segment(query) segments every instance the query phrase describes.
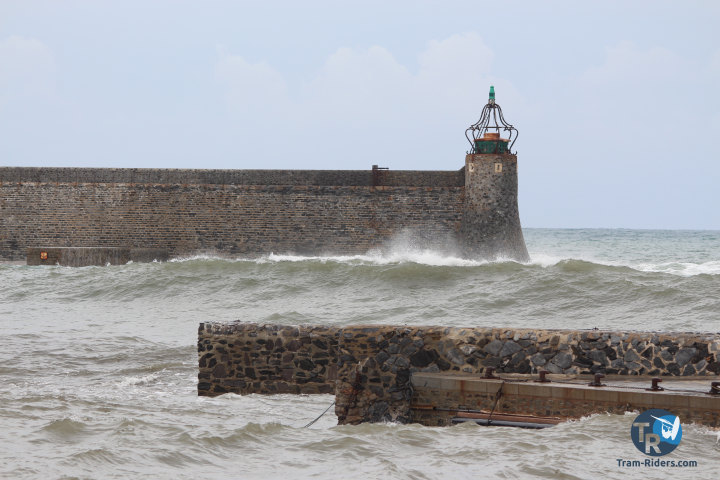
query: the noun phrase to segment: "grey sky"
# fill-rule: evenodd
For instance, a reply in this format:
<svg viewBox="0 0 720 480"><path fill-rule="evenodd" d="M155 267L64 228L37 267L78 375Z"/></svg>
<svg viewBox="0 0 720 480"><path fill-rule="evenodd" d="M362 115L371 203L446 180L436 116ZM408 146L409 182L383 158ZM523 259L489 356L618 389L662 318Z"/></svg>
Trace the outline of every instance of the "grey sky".
<svg viewBox="0 0 720 480"><path fill-rule="evenodd" d="M298 168L367 169L374 163L394 169L459 169L468 148L463 132L479 115L492 83L507 119L519 129L520 211L524 227L596 227L720 229L720 154L720 2L676 1L351 2L126 1L0 1L0 165L201 168Z"/></svg>

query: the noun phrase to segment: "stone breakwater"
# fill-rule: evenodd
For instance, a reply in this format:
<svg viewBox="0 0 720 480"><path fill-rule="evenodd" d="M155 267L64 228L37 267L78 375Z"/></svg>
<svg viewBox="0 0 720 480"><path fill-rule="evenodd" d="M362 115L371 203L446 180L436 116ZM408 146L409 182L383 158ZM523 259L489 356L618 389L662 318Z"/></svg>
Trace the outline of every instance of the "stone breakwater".
<svg viewBox="0 0 720 480"><path fill-rule="evenodd" d="M465 167L456 171L324 170L201 170L45 168L0 167L0 260L22 260L28 248L43 247L164 248L172 257L200 254L247 256L270 254L332 255L361 254L390 246L400 238L417 247L443 251L468 257L502 257L525 261L529 259L520 227L517 200L517 157L508 155L468 155Z"/></svg>
<svg viewBox="0 0 720 480"><path fill-rule="evenodd" d="M336 393L336 413L340 423L357 423L361 421L412 421L410 402L413 394L411 375L416 372L436 372L482 374L490 366L498 373L535 373L544 369L552 373L675 376L717 376L720 372L720 336L712 334L549 330L444 327L353 326L345 327L261 325L250 323L201 323L198 332L198 352L199 358L198 395L214 396L226 393Z"/></svg>

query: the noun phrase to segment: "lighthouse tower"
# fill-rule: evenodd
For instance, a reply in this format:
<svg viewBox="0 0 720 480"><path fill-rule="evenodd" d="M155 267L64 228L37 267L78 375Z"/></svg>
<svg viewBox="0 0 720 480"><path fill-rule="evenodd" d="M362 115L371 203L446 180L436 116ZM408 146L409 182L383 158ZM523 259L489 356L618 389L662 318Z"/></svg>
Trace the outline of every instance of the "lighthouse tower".
<svg viewBox="0 0 720 480"><path fill-rule="evenodd" d="M461 226L462 247L466 256L480 258L505 258L523 262L530 261L522 232L518 209L518 199L517 155L512 150L518 135L517 129L505 120L500 105L496 103L494 87L491 85L488 102L484 107L479 120L466 130L466 136L471 146L465 160L465 194L463 216Z"/></svg>

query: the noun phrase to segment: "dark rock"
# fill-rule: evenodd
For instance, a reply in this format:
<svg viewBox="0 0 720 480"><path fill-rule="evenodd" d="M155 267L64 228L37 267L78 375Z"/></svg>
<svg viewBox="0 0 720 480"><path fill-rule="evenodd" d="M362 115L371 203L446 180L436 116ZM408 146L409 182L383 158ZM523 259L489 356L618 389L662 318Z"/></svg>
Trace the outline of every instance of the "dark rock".
<svg viewBox="0 0 720 480"><path fill-rule="evenodd" d="M297 362L297 366L301 369L307 371L313 370L315 367L314 363L310 360L306 358L303 358Z"/></svg>
<svg viewBox="0 0 720 480"><path fill-rule="evenodd" d="M407 383L409 381L410 377L410 373L409 369L400 369L397 371L396 378L396 383L399 385L403 385Z"/></svg>
<svg viewBox="0 0 720 480"><path fill-rule="evenodd" d="M451 364L443 359L444 358L438 358L435 362L439 368L440 370L445 371L449 370L451 368Z"/></svg>
<svg viewBox="0 0 720 480"><path fill-rule="evenodd" d="M456 348L452 348L447 352L446 356L453 364L458 365L465 365L465 357L460 350Z"/></svg>
<svg viewBox="0 0 720 480"><path fill-rule="evenodd" d="M576 355L572 364L583 367L587 367L592 366L594 362L591 359L584 355Z"/></svg>
<svg viewBox="0 0 720 480"><path fill-rule="evenodd" d="M375 385L371 385L370 384L369 389L371 392L381 398L384 394L384 389L381 387Z"/></svg>
<svg viewBox="0 0 720 480"><path fill-rule="evenodd" d="M675 356L676 362L679 367L684 367L692 358L697 352L697 348L689 347L685 348L679 350Z"/></svg>
<svg viewBox="0 0 720 480"><path fill-rule="evenodd" d="M601 364L602 365L606 365L607 363L607 354L602 350L593 350L588 353L588 357L592 360L592 362Z"/></svg>
<svg viewBox="0 0 720 480"><path fill-rule="evenodd" d="M551 363L557 366L562 369L568 368L571 364L573 359L571 354L562 352L555 355L551 361Z"/></svg>
<svg viewBox="0 0 720 480"><path fill-rule="evenodd" d="M556 365L552 363L548 363L545 367L548 372L553 373L557 373L555 374L563 373L563 369Z"/></svg>
<svg viewBox="0 0 720 480"><path fill-rule="evenodd" d="M653 360L653 364L656 368L660 369L664 369L665 368L665 364L663 362L659 357L655 357Z"/></svg>
<svg viewBox="0 0 720 480"><path fill-rule="evenodd" d="M371 422L375 422L390 421L389 406L387 402L382 401L378 401L373 403L368 410L368 417Z"/></svg>
<svg viewBox="0 0 720 480"><path fill-rule="evenodd" d="M491 367L496 367L496 368L502 365L503 363L501 359L497 357L487 357L482 362L484 366Z"/></svg>
<svg viewBox="0 0 720 480"><path fill-rule="evenodd" d="M376 362L381 365L390 358L389 354L383 351L380 351L375 357Z"/></svg>
<svg viewBox="0 0 720 480"><path fill-rule="evenodd" d="M427 350L423 349L418 351L414 354L410 356L410 362L413 366L420 367L425 367L431 364L438 358L438 353L434 350Z"/></svg>
<svg viewBox="0 0 720 480"><path fill-rule="evenodd" d="M720 374L720 362L715 361L708 363L706 370L712 372L716 374Z"/></svg>
<svg viewBox="0 0 720 480"><path fill-rule="evenodd" d="M503 343L498 340L494 340L489 343L483 347L483 351L484 351L489 354L494 356L498 356L503 347Z"/></svg>
<svg viewBox="0 0 720 480"><path fill-rule="evenodd" d="M400 356L398 356L395 361L395 366L399 368L407 368L411 365L408 359L404 357Z"/></svg>
<svg viewBox="0 0 720 480"><path fill-rule="evenodd" d="M708 357L709 356L708 345L705 343L701 343L697 342L692 345L696 348L697 352L691 360L691 363L695 364Z"/></svg>
<svg viewBox="0 0 720 480"><path fill-rule="evenodd" d="M468 356L472 355L476 351L479 349L474 345L469 344L465 344L459 347L459 348L463 355Z"/></svg>
<svg viewBox="0 0 720 480"><path fill-rule="evenodd" d="M623 367L624 363L622 359L618 358L613 360L612 359L610 366L615 369L619 369Z"/></svg>
<svg viewBox="0 0 720 480"><path fill-rule="evenodd" d="M546 364L546 361L545 356L539 353L535 353L530 359L530 360L534 365L538 366L542 366Z"/></svg>
<svg viewBox="0 0 720 480"><path fill-rule="evenodd" d="M531 373L532 369L530 363L527 359L525 359L517 365L516 370L517 373L526 374Z"/></svg>
<svg viewBox="0 0 720 480"><path fill-rule="evenodd" d="M212 384L208 382L199 382L197 386L199 392L200 391L209 391Z"/></svg>
<svg viewBox="0 0 720 480"><path fill-rule="evenodd" d="M512 340L505 341L505 343L499 353L499 357L505 357L514 354L522 349L522 347Z"/></svg>
<svg viewBox="0 0 720 480"><path fill-rule="evenodd" d="M674 355L670 352L667 350L662 350L659 354L660 358L666 362L672 362L674 359Z"/></svg>
<svg viewBox="0 0 720 480"><path fill-rule="evenodd" d="M629 362L637 362L642 358L638 355L636 351L632 350L628 350L625 354L623 359L626 363Z"/></svg>
<svg viewBox="0 0 720 480"><path fill-rule="evenodd" d="M526 356L525 356L524 352L517 352L510 360L507 365L509 367L516 367L525 360Z"/></svg>
<svg viewBox="0 0 720 480"><path fill-rule="evenodd" d="M400 353L405 356L410 356L417 352L419 350L418 347L413 344L409 344L411 345L408 345L403 348L402 349Z"/></svg>
<svg viewBox="0 0 720 480"><path fill-rule="evenodd" d="M681 372L680 368L677 363L671 363L665 368L667 368L667 372L672 375L678 376L682 373Z"/></svg>
<svg viewBox="0 0 720 480"><path fill-rule="evenodd" d="M627 369L635 371L635 370L639 370L643 367L642 366L640 363L634 362L625 362L625 366Z"/></svg>

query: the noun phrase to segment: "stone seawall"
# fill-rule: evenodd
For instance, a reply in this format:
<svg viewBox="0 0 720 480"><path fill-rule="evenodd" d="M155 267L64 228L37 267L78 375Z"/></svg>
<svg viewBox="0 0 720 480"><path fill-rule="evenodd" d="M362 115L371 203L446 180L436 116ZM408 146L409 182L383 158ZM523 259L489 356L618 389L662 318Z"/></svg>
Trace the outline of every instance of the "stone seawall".
<svg viewBox="0 0 720 480"><path fill-rule="evenodd" d="M544 369L552 373L675 376L717 376L720 372L720 335L711 334L510 329L442 327L354 326L330 327L203 323L199 327L198 348L199 360L198 395L211 396L227 393L336 393L336 411L341 423L356 423L367 420L410 421L411 376L415 372L448 372L483 374L489 366L499 373L534 373Z"/></svg>
<svg viewBox="0 0 720 480"><path fill-rule="evenodd" d="M517 203L517 157L509 155L469 155L464 168L452 171L334 170L194 170L148 169L40 168L0 167L0 260L22 261L28 248L41 247L165 248L171 257L205 254L251 257L266 254L335 255L365 254L370 250L389 248L396 244L421 249L430 249L467 257L529 259L520 227Z"/></svg>
<svg viewBox="0 0 720 480"><path fill-rule="evenodd" d="M457 247L457 235L462 221L464 193L460 172L384 172L378 176L377 186L372 186L372 172L276 171L152 171L97 169L22 169L0 168L0 260L23 260L28 247L84 247L163 248L173 257L202 254L254 256L264 254L361 254L375 248L383 248L400 236L422 248L451 249Z"/></svg>

